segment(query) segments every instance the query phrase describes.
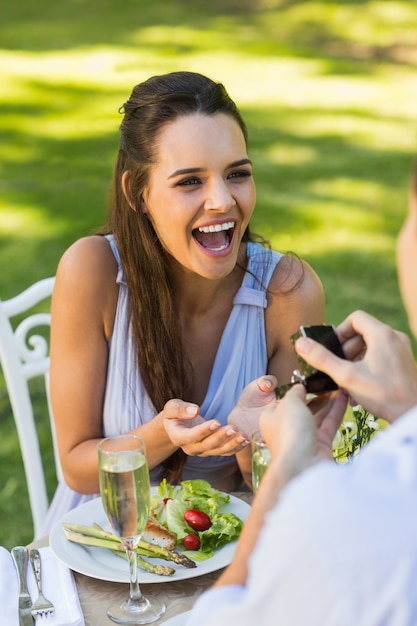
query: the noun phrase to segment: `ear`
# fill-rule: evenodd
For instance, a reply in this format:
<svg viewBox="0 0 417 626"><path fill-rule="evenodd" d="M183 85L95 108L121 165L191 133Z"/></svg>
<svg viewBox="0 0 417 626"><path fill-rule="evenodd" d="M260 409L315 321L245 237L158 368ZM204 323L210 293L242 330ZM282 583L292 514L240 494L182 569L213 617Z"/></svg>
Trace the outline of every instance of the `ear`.
<svg viewBox="0 0 417 626"><path fill-rule="evenodd" d="M136 212L137 210L137 206L133 199L132 200L130 185L130 180L131 172L128 170L122 174L121 182L123 193L130 207ZM143 214L147 214L147 210L145 202L141 194L140 201L140 207Z"/></svg>
<svg viewBox="0 0 417 626"><path fill-rule="evenodd" d="M140 198L140 204L142 212L144 215L148 215L148 211L147 204L145 198L146 190L143 190L143 191Z"/></svg>
<svg viewBox="0 0 417 626"><path fill-rule="evenodd" d="M121 182L123 193L130 207L135 211L136 211L136 207L131 197L129 181L131 173L129 170L127 170L123 172Z"/></svg>

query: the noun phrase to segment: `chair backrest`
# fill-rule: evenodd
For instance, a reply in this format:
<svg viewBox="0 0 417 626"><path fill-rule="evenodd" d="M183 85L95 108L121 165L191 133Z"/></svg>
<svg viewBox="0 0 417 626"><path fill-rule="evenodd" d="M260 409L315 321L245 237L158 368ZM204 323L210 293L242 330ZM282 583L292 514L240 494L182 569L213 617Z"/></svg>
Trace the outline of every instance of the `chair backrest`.
<svg viewBox="0 0 417 626"><path fill-rule="evenodd" d="M49 398L49 340L50 322L49 301L56 278L50 277L37 282L16 296L7 300L0 300L0 360L16 425L24 466L34 527L34 537L38 538L49 506L45 477L29 384L30 379L42 375L45 380L45 387L54 448L55 465L58 479L63 478L56 443L54 423ZM33 312L33 308L46 300L47 312ZM10 320L17 316L19 321L14 328ZM45 327L43 335L35 333L36 328L38 333L41 327Z"/></svg>

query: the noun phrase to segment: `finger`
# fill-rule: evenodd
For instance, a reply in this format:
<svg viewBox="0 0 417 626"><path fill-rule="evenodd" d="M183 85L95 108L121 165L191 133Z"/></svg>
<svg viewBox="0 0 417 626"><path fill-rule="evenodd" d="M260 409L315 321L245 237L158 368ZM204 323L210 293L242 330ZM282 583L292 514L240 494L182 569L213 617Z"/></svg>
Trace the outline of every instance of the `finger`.
<svg viewBox="0 0 417 626"><path fill-rule="evenodd" d="M351 361L358 360L364 356L366 349L366 345L364 341L362 336L356 334L355 336L343 342L342 345L343 352L346 358Z"/></svg>
<svg viewBox="0 0 417 626"><path fill-rule="evenodd" d="M306 393L305 386L298 384L290 388L282 399L266 406L262 411L259 420L260 428L266 438L268 433L273 433L276 429L279 423L287 421L294 421L293 417L301 407L305 410Z"/></svg>
<svg viewBox="0 0 417 626"><path fill-rule="evenodd" d="M337 334L342 344L349 340L354 339L358 342L358 337L362 338L364 345L369 345L380 342L383 337L399 334L399 332L394 330L393 328L365 312L360 310L352 313L337 327Z"/></svg>
<svg viewBox="0 0 417 626"><path fill-rule="evenodd" d="M226 425L215 432L210 434L205 443L209 445L213 449L219 449L230 450L237 446L245 445L249 443L249 438L245 434L241 432L234 426Z"/></svg>
<svg viewBox="0 0 417 626"><path fill-rule="evenodd" d="M305 337L300 337L295 343L295 349L297 353L301 357L316 369L329 375L339 386L344 387L344 383L350 369L350 361L345 360L338 357L322 345L312 339Z"/></svg>
<svg viewBox="0 0 417 626"><path fill-rule="evenodd" d="M307 392L303 384L296 384L286 394L281 402L280 410L284 420L293 421L306 421L310 422L312 413L307 402Z"/></svg>
<svg viewBox="0 0 417 626"><path fill-rule="evenodd" d="M236 431L236 429L227 426L222 428L217 432L206 437L197 442L182 446L183 450L188 454L192 456L210 456L214 455L229 456L237 453L250 443L249 439L243 434Z"/></svg>
<svg viewBox="0 0 417 626"><path fill-rule="evenodd" d="M277 378L273 375L262 376L258 381L258 386L260 390L267 393L272 391L273 390L277 387Z"/></svg>
<svg viewBox="0 0 417 626"><path fill-rule="evenodd" d="M164 423L165 428L172 442L179 447L183 447L186 445L199 445L209 437L212 435L213 431L217 431L222 425L216 420L203 421L199 424L195 425L188 420L176 419L168 419ZM234 435L237 431L233 431Z"/></svg>
<svg viewBox="0 0 417 626"><path fill-rule="evenodd" d="M249 440L240 436L239 436L228 441L222 445L213 449L205 450L198 454L198 455L202 457L211 456L231 456L236 454L242 450L250 444Z"/></svg>
<svg viewBox="0 0 417 626"><path fill-rule="evenodd" d="M284 397L286 401L291 402L296 399L300 400L305 401L307 393L304 385L300 384L295 384L287 391Z"/></svg>
<svg viewBox="0 0 417 626"><path fill-rule="evenodd" d="M321 407L317 412L314 412L315 423L319 429L324 422L326 422L337 424L336 429L337 429L341 422L346 411L348 401L348 397L341 389L328 395L326 404ZM312 408L310 404L308 408Z"/></svg>
<svg viewBox="0 0 417 626"><path fill-rule="evenodd" d="M336 329L339 339L342 343L358 335L363 336L371 334L380 326L383 326L384 324L372 316L365 312L360 310L357 310L350 314Z"/></svg>
<svg viewBox="0 0 417 626"><path fill-rule="evenodd" d="M313 414L314 415L321 411L323 409L328 407L332 400L331 393L321 393L320 395L316 395L311 399L307 401L308 407Z"/></svg>
<svg viewBox="0 0 417 626"><path fill-rule="evenodd" d="M318 441L322 455L330 459L333 458L333 442L345 414L347 403L347 396L341 392L334 395L325 414L321 413L315 415L315 419L318 430Z"/></svg>
<svg viewBox="0 0 417 626"><path fill-rule="evenodd" d="M411 349L411 344L410 337L405 333L394 329L388 325L362 311L356 311L349 316L337 329L337 333L340 340L343 344L345 354L348 359L356 360L361 352L364 354L364 349L369 348L380 348L384 346L393 346L399 343L407 349Z"/></svg>
<svg viewBox="0 0 417 626"><path fill-rule="evenodd" d="M199 413L199 406L193 403L188 403L183 401L179 399L171 399L165 404L163 412L164 418L171 419L191 419L196 417Z"/></svg>

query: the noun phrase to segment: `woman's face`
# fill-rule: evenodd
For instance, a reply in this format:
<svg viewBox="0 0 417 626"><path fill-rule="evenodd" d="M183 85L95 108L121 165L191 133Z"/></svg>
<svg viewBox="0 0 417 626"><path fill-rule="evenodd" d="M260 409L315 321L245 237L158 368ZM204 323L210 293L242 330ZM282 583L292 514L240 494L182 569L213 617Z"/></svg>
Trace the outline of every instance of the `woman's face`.
<svg viewBox="0 0 417 626"><path fill-rule="evenodd" d="M244 137L238 124L232 117L224 114L208 115L194 114L181 117L163 127L157 141L157 160L151 169L149 182L143 194L142 210L148 215L164 248L181 266L190 272L211 279L221 278L228 275L236 265L241 240L254 209L256 196L251 163L248 157Z"/></svg>
<svg viewBox="0 0 417 626"><path fill-rule="evenodd" d="M410 327L414 335L417 337L417 197L417 193L410 191L409 212L407 217L400 232L397 243L397 262L400 290L407 313Z"/></svg>

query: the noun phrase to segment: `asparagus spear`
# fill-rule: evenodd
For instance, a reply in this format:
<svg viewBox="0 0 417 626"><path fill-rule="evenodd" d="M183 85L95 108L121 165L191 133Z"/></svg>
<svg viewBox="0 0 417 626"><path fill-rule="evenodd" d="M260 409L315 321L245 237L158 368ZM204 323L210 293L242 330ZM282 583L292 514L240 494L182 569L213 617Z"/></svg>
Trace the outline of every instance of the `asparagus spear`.
<svg viewBox="0 0 417 626"><path fill-rule="evenodd" d="M192 568L197 567L196 563L186 556L174 550L168 550L156 544L142 540L140 540L136 552L144 556L152 557L172 561L185 567ZM94 528L100 535L119 541L119 540L115 535L108 531L106 531L96 523L94 523L92 528Z"/></svg>
<svg viewBox="0 0 417 626"><path fill-rule="evenodd" d="M140 556L138 554L136 557L138 566L145 571L156 574L160 575L169 576L175 573L175 569L167 566L151 564ZM126 559L127 559L126 551L122 552L118 550L113 550L113 553Z"/></svg>
<svg viewBox="0 0 417 626"><path fill-rule="evenodd" d="M192 568L196 567L196 563L190 559L188 557L173 550L168 550L156 544L142 540L140 540L136 552L140 555L172 561L185 567ZM100 535L119 541L117 537L110 532L105 530L96 523L94 523L93 527Z"/></svg>
<svg viewBox="0 0 417 626"><path fill-rule="evenodd" d="M125 556L125 550L116 536L114 539L110 538L101 538L96 534L89 535L77 530L69 528L69 526L78 526L75 524L64 524L64 533L68 540L79 544L109 549L119 556ZM146 562L141 556L137 555L137 563L140 568L148 572L153 573L158 575L169 576L175 573L175 569L166 566L153 564ZM78 527L85 530L91 527L80 526Z"/></svg>
<svg viewBox="0 0 417 626"><path fill-rule="evenodd" d="M174 562L188 568L192 568L196 567L196 563L184 555L174 551L170 551L162 547L152 543L141 540L136 551L138 555L162 559ZM93 524L91 527L82 525L68 523L64 523L64 533L66 529L78 533L92 539L97 539L112 542L121 547L115 548L123 550L119 538L110 532L106 531L97 524ZM115 546L101 546L102 547L108 547L113 550Z"/></svg>
<svg viewBox="0 0 417 626"><path fill-rule="evenodd" d="M150 557L159 558L170 561L174 562L188 568L194 568L198 565L195 562L186 556L173 550L170 551L162 547L152 543L141 540L139 543L138 548L141 554L143 554Z"/></svg>

